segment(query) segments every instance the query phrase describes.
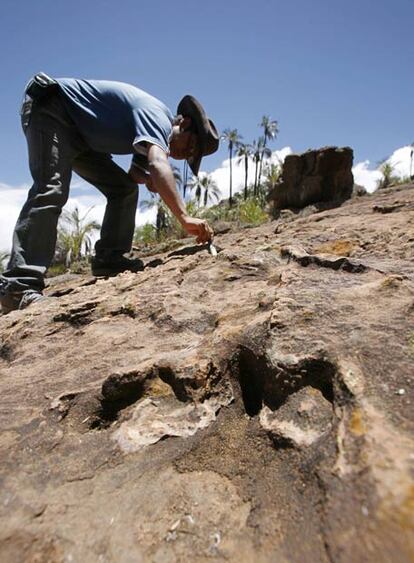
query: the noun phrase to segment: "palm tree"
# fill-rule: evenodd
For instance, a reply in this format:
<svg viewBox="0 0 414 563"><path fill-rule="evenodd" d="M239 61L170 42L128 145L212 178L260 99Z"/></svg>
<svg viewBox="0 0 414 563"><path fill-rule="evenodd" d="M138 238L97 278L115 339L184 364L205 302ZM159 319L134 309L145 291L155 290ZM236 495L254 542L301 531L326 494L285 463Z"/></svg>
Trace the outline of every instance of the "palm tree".
<svg viewBox="0 0 414 563"><path fill-rule="evenodd" d="M259 126L263 128L263 139L264 139L262 151L260 161L259 175L258 184L260 184L261 177L263 166L264 158L272 154L270 152L267 148L268 141L275 139L277 135L278 131L278 123L276 120L272 120L269 116L263 116L261 122Z"/></svg>
<svg viewBox="0 0 414 563"><path fill-rule="evenodd" d="M264 185L266 189L260 194L261 196L262 203L265 204L267 197L267 195L271 193L275 188L278 184L282 173L282 167L281 163L277 164L272 163L265 167L263 172L264 178Z"/></svg>
<svg viewBox="0 0 414 563"><path fill-rule="evenodd" d="M264 157L269 155L269 151L271 153L267 148L267 142L271 140L275 139L279 131L278 127L278 123L276 120L272 120L269 116L263 115L261 123L258 125L263 128L263 139L264 139L260 161L258 184L260 184L261 177Z"/></svg>
<svg viewBox="0 0 414 563"><path fill-rule="evenodd" d="M229 198L229 202L230 208L233 204L232 181L232 167L233 149L239 146L242 136L238 133L237 129L230 130L232 129L227 128L223 132L221 138L226 141L227 141L228 145L229 154L230 162L230 171Z"/></svg>
<svg viewBox="0 0 414 563"><path fill-rule="evenodd" d="M252 145L245 143L240 143L237 152L238 159L237 162L239 164L244 163L245 171L244 199L247 200L248 190L248 167L249 159L253 154L253 150Z"/></svg>
<svg viewBox="0 0 414 563"><path fill-rule="evenodd" d="M271 150L265 146L265 141L264 137L259 137L258 141L253 143L253 148L254 152L253 155L253 159L255 163L255 170L254 193L255 198L258 194L260 182L261 170L262 161L265 155L268 159L271 155Z"/></svg>
<svg viewBox="0 0 414 563"><path fill-rule="evenodd" d="M395 176L393 174L395 170L395 166L385 160L380 163L379 170L382 174L382 178L378 180L377 187L379 189L388 187L392 182L396 180Z"/></svg>
<svg viewBox="0 0 414 563"><path fill-rule="evenodd" d="M256 195L257 188L258 172L259 165L260 161L261 149L262 138L258 138L260 139L258 141L254 140L252 146L252 150L253 160L255 164L254 189L254 195Z"/></svg>
<svg viewBox="0 0 414 563"><path fill-rule="evenodd" d="M195 198L199 206L202 199L203 199L203 202L205 208L210 200L213 203L214 198L218 202L221 193L216 182L212 178L210 174L206 174L200 177L194 177L190 185L190 189L195 190Z"/></svg>
<svg viewBox="0 0 414 563"><path fill-rule="evenodd" d="M94 220L86 221L86 217L93 208L91 207L82 217L77 206L72 210L63 211L58 230L57 251L61 255L67 266L72 262L79 260L82 255L82 251L86 255L90 254L92 250L92 245L91 234L95 231L100 229L101 225Z"/></svg>
<svg viewBox="0 0 414 563"><path fill-rule="evenodd" d="M264 173L265 183L266 187L270 190L276 186L279 181L282 172L282 168L280 164L274 164L272 163L264 169Z"/></svg>
<svg viewBox="0 0 414 563"><path fill-rule="evenodd" d="M156 208L156 229L157 239L160 240L162 236L162 234L166 232L170 226L170 222L169 209L161 198L157 195L151 195L151 200L146 200L141 203L141 209L147 209Z"/></svg>

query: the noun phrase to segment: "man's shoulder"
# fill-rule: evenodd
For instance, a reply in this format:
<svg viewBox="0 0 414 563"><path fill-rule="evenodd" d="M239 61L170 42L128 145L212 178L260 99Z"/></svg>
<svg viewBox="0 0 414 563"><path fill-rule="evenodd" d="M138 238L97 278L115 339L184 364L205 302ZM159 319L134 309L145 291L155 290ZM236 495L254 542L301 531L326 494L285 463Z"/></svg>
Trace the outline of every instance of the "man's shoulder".
<svg viewBox="0 0 414 563"><path fill-rule="evenodd" d="M63 89L83 98L89 98L93 101L105 98L107 100L119 100L132 107L138 109L143 110L147 109L152 111L165 113L169 118L172 114L168 107L159 99L135 85L125 82L111 80L93 79L65 78L58 78L57 81Z"/></svg>
<svg viewBox="0 0 414 563"><path fill-rule="evenodd" d="M133 85L125 82L116 81L112 80L76 78L57 78L56 80L60 85L79 90L92 90L96 92L125 92L134 93L138 95L148 95L144 91Z"/></svg>

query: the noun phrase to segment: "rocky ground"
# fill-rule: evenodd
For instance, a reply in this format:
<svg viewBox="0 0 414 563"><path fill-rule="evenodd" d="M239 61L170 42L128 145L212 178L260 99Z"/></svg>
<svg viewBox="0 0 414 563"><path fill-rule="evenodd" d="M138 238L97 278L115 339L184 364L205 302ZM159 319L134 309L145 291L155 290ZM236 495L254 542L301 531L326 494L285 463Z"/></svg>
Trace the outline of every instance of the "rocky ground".
<svg viewBox="0 0 414 563"><path fill-rule="evenodd" d="M405 186L350 200L339 208L318 212L311 207L299 216L285 210L279 219L262 226L217 236L218 257L214 258L203 248L188 247L148 259L145 272L104 279L71 275L51 280L47 293L55 298L0 318L1 427L0 560L6 562L111 562L168 561L405 562L414 560L414 259L414 186Z"/></svg>

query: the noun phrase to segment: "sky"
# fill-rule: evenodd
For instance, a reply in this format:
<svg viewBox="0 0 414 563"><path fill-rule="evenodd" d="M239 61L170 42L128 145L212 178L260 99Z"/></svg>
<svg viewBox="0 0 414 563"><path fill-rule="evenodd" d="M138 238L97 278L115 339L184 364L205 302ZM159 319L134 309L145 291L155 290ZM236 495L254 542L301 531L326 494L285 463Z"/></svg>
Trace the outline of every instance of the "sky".
<svg viewBox="0 0 414 563"><path fill-rule="evenodd" d="M186 1L93 0L65 2L61 0L1 0L0 41L2 86L0 90L0 250L9 246L10 223L14 222L31 181L28 165L25 139L20 129L18 112L24 86L34 73L43 71L53 76L120 80L134 84L164 101L173 112L182 96L190 92L201 101L219 129L236 128L247 143L260 136L259 122L264 114L278 120L280 132L271 148L284 154L328 145L351 146L354 151L355 170L372 184L378 162L413 142L414 44L412 33L414 22L414 2L410 0L346 0L293 0L287 1L261 0L256 2L211 0L201 3ZM104 202L94 190L75 178L71 188L72 202L95 205L94 213L102 213ZM224 143L217 153L203 160L202 169L224 180L228 164L226 147ZM129 157L117 158L122 166L128 167ZM148 217L140 214L139 223Z"/></svg>

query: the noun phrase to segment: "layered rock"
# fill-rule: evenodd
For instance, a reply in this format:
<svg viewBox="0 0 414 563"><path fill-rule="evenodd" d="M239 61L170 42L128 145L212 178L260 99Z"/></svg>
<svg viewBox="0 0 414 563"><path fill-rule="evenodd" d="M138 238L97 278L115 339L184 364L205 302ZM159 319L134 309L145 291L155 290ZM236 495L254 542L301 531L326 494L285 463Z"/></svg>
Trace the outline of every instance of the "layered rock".
<svg viewBox="0 0 414 563"><path fill-rule="evenodd" d="M7 562L162 561L409 562L414 552L413 478L414 324L414 185L347 201L341 207L303 217L292 215L259 227L217 236L218 257L214 258L202 247L188 247L148 259L144 272L102 279L72 275L51 280L46 293L55 298L0 318L0 461L2 481L0 492L0 560Z"/></svg>
<svg viewBox="0 0 414 563"><path fill-rule="evenodd" d="M284 162L281 179L269 195L269 199L273 204L275 210L287 208L300 209L308 205L323 202L334 202L338 204L351 197L354 185L352 170L353 158L353 152L351 148L326 147L316 150L311 150L299 155L293 154L287 156Z"/></svg>

